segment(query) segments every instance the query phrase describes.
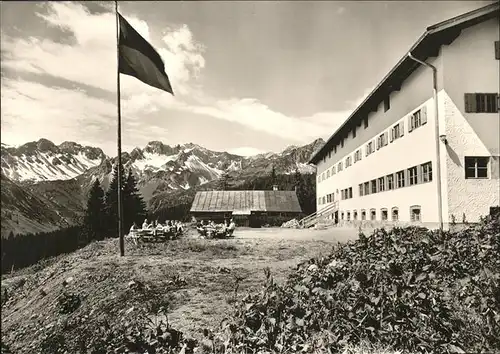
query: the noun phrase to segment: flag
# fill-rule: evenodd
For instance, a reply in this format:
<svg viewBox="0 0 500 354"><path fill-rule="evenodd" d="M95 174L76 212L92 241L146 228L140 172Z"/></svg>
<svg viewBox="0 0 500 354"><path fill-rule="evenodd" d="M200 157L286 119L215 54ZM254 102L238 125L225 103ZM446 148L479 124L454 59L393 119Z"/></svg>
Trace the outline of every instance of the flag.
<svg viewBox="0 0 500 354"><path fill-rule="evenodd" d="M119 73L132 76L149 85L168 92L173 95L173 90L165 70L164 64L160 56L149 42L148 43L118 12L120 33L118 43L119 55Z"/></svg>

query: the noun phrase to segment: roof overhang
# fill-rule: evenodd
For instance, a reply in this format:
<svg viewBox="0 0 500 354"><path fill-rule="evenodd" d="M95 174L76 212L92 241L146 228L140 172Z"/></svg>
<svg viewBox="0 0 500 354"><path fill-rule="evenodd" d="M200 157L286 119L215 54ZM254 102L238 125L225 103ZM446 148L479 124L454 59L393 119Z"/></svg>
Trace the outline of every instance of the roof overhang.
<svg viewBox="0 0 500 354"><path fill-rule="evenodd" d="M392 92L400 90L403 83L416 69L420 64L408 57L409 53L423 61L429 58L438 56L442 45L449 45L458 37L463 29L499 16L499 12L500 6L498 2L489 5L428 27L426 31L409 50L398 62L376 87L331 136L322 147L310 159L308 163L316 165L332 149L334 145L338 144L356 125L360 126L363 120L370 113L376 110L379 104Z"/></svg>

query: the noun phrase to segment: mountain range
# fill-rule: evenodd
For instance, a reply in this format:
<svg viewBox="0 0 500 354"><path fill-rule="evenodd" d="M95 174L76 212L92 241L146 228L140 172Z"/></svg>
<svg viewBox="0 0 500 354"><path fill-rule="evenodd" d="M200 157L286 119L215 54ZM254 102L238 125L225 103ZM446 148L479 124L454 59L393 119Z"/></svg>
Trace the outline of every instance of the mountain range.
<svg viewBox="0 0 500 354"><path fill-rule="evenodd" d="M83 146L74 142L67 142L57 145L45 138L16 147L1 144L1 222L2 237L10 232L20 233L50 231L76 223L83 214L87 193L94 180L98 178L105 190L108 186L117 157L109 157L98 147ZM304 146L290 146L280 153L269 153L246 157L223 152L213 151L192 143L170 146L158 141L151 141L143 148L136 148L129 152L122 152L122 162L127 170L131 169L138 182L138 187L148 206L160 205L157 200L173 196L179 196L185 191L212 189L219 178L224 174L228 173L233 184L270 173L274 166L276 174L291 174L297 169L302 173L313 173L315 168L307 163L312 154L324 144L323 139L318 139ZM156 199L154 205L149 202Z"/></svg>

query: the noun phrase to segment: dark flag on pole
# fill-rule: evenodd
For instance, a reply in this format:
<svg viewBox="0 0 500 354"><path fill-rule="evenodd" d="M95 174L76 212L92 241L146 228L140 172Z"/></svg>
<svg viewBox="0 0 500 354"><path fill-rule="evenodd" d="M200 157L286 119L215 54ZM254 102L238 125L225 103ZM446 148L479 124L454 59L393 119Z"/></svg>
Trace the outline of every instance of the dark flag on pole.
<svg viewBox="0 0 500 354"><path fill-rule="evenodd" d="M119 55L119 73L132 76L149 85L173 94L173 90L165 70L164 64L160 56L150 43L149 43L127 22L121 14L117 13L119 20L119 24L120 28L118 45Z"/></svg>

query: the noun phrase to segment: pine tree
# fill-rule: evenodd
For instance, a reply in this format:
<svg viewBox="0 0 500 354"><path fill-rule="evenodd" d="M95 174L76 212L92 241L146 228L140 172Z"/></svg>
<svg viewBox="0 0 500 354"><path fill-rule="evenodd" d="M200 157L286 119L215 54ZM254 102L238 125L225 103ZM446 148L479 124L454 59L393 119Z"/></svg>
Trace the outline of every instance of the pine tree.
<svg viewBox="0 0 500 354"><path fill-rule="evenodd" d="M228 190L229 188L229 183L230 177L228 173L226 172L224 172L219 179L217 185L217 189L221 191Z"/></svg>
<svg viewBox="0 0 500 354"><path fill-rule="evenodd" d="M147 215L146 204L141 196L137 187L137 183L135 177L130 169L124 186L123 194L124 216L124 226L125 232L130 228L133 223L141 224L144 219Z"/></svg>
<svg viewBox="0 0 500 354"><path fill-rule="evenodd" d="M97 177L89 193L84 220L84 228L87 239L84 241L89 242L93 240L100 240L104 239L105 233L104 227L105 223L105 213L104 192Z"/></svg>
<svg viewBox="0 0 500 354"><path fill-rule="evenodd" d="M105 209L106 213L105 228L108 233L109 237L118 237L118 182L118 170L116 165L113 170L113 176L108 189L105 196ZM123 165L120 166L121 173L122 199L122 203L124 199L123 192L125 184L125 175Z"/></svg>

